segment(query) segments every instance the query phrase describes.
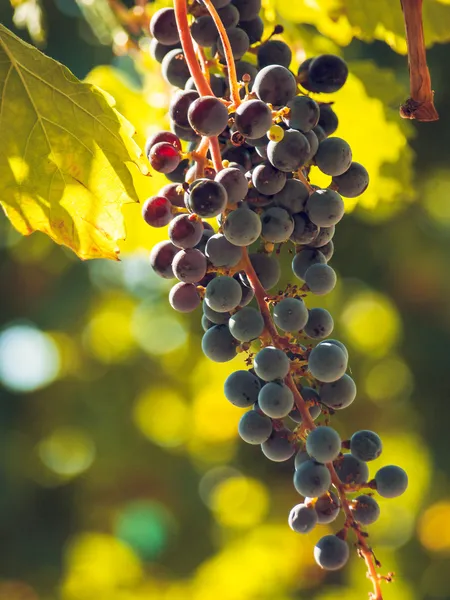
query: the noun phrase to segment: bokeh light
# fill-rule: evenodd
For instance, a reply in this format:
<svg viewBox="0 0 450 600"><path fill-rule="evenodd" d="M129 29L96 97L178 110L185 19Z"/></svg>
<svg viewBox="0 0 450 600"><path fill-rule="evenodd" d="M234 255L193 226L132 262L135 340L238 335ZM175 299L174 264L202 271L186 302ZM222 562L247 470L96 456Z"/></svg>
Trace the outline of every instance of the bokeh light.
<svg viewBox="0 0 450 600"><path fill-rule="evenodd" d="M71 478L81 474L87 470L93 463L95 456L95 446L92 440L87 434L80 430L70 427L66 427L57 429L39 443L38 450L40 458L47 468L64 478Z"/></svg>
<svg viewBox="0 0 450 600"><path fill-rule="evenodd" d="M6 388L19 392L31 392L48 385L57 378L60 364L60 359L57 346L50 336L41 331L33 325L22 324L20 325L11 325L0 334L0 380Z"/></svg>
<svg viewBox="0 0 450 600"><path fill-rule="evenodd" d="M176 389L165 386L152 387L142 393L137 399L133 411L134 422L144 435L154 443L164 447L176 447L183 443L189 435L189 429L186 425L189 421L189 409L184 398Z"/></svg>
<svg viewBox="0 0 450 600"><path fill-rule="evenodd" d="M143 560L151 560L156 558L164 551L168 544L174 528L174 521L173 517L165 506L159 502L149 501L136 501L124 507L118 514L115 521L115 533L118 538L129 545Z"/></svg>

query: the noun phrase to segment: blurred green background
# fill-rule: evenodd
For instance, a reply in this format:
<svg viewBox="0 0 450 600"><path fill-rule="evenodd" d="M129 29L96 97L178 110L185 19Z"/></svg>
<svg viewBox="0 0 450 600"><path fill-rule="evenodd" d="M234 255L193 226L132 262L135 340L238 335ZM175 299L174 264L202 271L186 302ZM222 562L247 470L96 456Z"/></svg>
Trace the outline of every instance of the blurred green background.
<svg viewBox="0 0 450 600"><path fill-rule="evenodd" d="M327 532L323 525L304 538L288 530L287 513L299 499L292 485L292 464L269 463L255 447L244 446L237 438L236 428L241 412L223 399L222 386L226 375L243 364L242 357L224 365L210 364L200 353L200 312L185 316L173 313L166 300L170 285L153 275L147 262L148 249L166 234L143 226L138 205L124 208L129 228L121 262L95 261L84 263L39 233L23 239L0 217L0 600L325 600L366 598L369 587L363 562L354 555L345 571L326 575L315 566L311 551L316 540ZM409 472L411 486L403 498L381 502L382 516L369 533L383 572L395 571L395 583L384 586L386 600L450 599L450 435L450 154L448 140L450 132L448 67L450 27L449 5L425 0L426 11L438 15L426 22L427 39L434 43L427 54L441 120L436 123L406 123L398 117L398 105L408 97L408 77L400 9L389 2L383 14L367 2L290 2L265 2L268 33L275 22L283 22L299 63L305 55L329 51L340 53L349 61L351 74L346 87L333 98L341 125L337 133L350 142L356 159L368 167L372 184L338 227L332 264L340 276L336 291L316 304L328 307L335 319L334 336L347 343L359 395L353 405L333 419L343 438L364 427L380 432L386 448L376 467L397 463ZM41 47L81 78L87 77L116 97L118 109L136 125L140 145L148 134L164 126L170 93L143 44L141 57L114 56L110 44L121 30L102 1L44 0L46 39L39 25L39 3L26 1L25 20ZM1 2L0 21L29 41L29 32L12 24L13 8ZM164 178L159 175L137 182L142 199L157 191ZM284 259L285 281L289 276L288 255Z"/></svg>

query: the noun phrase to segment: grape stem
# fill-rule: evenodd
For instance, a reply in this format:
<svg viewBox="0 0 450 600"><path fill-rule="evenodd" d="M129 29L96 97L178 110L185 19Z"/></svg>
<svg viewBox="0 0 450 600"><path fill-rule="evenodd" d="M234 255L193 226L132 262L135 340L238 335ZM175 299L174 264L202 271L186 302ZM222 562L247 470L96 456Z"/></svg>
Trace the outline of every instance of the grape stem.
<svg viewBox="0 0 450 600"><path fill-rule="evenodd" d="M198 92L200 96L210 96L214 95L205 77L197 60L188 22L186 0L174 0L174 10L181 43L184 55L191 74L194 80Z"/></svg>
<svg viewBox="0 0 450 600"><path fill-rule="evenodd" d="M434 93L431 87L431 79L427 64L423 30L422 7L423 0L400 0L404 18L408 51L408 62L410 78L410 97L400 108L400 115L404 118L422 121L435 121L439 119L433 100Z"/></svg>
<svg viewBox="0 0 450 600"><path fill-rule="evenodd" d="M358 548L365 561L368 571L368 576L372 582L374 590L370 600L383 600L380 585L380 577L377 572L372 550L368 545L365 536L360 527L354 520L346 492L345 484L341 482L332 463L327 463L327 468L329 469L332 481L338 492L340 502L346 516L347 529L351 525L355 531L358 541ZM283 350L283 345L280 341L280 337L274 324L266 300L266 293L260 282L251 262L246 248L244 248L242 264L253 290L264 321L267 336L275 347ZM294 395L295 404L302 417L302 423L305 429L312 430L317 427L311 417L307 406L296 385L290 372L284 380Z"/></svg>
<svg viewBox="0 0 450 600"><path fill-rule="evenodd" d="M217 11L212 2L212 0L203 0L203 3L208 10L218 30L222 44L227 66L231 100L234 108L237 108L241 103L235 63L230 42L224 26Z"/></svg>

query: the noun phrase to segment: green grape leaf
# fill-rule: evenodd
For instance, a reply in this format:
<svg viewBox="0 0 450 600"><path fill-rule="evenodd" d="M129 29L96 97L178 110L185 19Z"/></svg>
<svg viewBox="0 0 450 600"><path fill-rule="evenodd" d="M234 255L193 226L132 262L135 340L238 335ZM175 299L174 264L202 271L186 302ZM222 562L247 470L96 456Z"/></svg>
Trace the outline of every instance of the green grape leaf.
<svg viewBox="0 0 450 600"><path fill-rule="evenodd" d="M148 174L148 167L141 157L142 153L133 139L134 127L114 109L114 99L92 84L80 82L67 68L21 40L0 24L0 180L0 204L16 229L26 236L39 229L58 243L68 246L82 259L103 258L117 259L118 251L117 240L125 238L125 228L121 208L123 204L138 201L131 172L138 166L142 174Z"/></svg>

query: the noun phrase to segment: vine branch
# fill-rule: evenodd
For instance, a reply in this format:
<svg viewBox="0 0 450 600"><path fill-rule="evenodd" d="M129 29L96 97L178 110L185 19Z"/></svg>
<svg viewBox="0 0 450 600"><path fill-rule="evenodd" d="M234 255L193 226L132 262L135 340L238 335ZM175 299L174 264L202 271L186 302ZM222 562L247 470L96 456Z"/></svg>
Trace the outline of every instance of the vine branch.
<svg viewBox="0 0 450 600"><path fill-rule="evenodd" d="M422 14L422 6L423 0L400 0L404 18L408 51L408 62L410 78L410 97L400 108L400 114L403 118L421 121L437 121L439 117L433 102L434 93L431 87L431 78L427 64L424 38Z"/></svg>

